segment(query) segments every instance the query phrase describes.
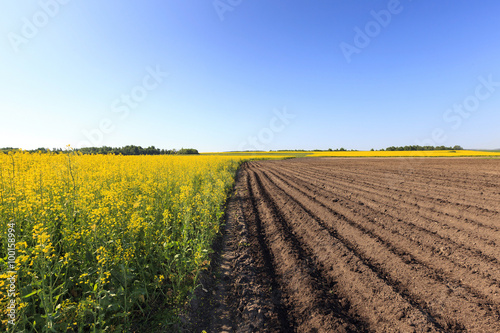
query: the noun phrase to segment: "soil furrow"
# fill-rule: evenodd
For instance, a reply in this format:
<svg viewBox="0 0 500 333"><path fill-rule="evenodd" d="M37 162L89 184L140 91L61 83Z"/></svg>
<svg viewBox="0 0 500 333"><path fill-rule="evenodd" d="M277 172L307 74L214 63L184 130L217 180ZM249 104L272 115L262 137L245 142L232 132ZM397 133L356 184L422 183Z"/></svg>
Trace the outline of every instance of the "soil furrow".
<svg viewBox="0 0 500 333"><path fill-rule="evenodd" d="M291 289L301 289L301 296L296 298L296 303L302 303L302 309L295 305L296 310L302 310L295 314L299 330L302 323L309 327L313 327L310 322L304 322L304 315L308 315L316 324L319 331L329 332L333 329L338 332L345 331L366 331L366 324L361 321L356 314L350 313L348 304L342 304L335 292L335 281L330 281L323 275L322 268L314 259L315 257L311 249L307 248L296 236L293 230L281 213L267 189L262 184L259 176L254 175L257 187L263 200L263 209L272 217L267 219L275 224L267 229L276 231L276 235L285 236L274 240L272 247L277 249L281 258L279 265L285 266L283 262L290 262L284 270L284 275L289 275L293 270L294 278L288 280L285 284L292 284ZM304 291L307 291L309 297L304 297ZM314 319L318 317L323 317L320 321Z"/></svg>
<svg viewBox="0 0 500 333"><path fill-rule="evenodd" d="M475 253L488 259L489 261L498 263L500 259L498 249L495 242L500 236L496 236L496 232L489 230L482 230L477 226L472 226L467 223L461 222L461 219L451 217L435 211L428 213L421 209L424 202L420 201L416 204L411 204L397 198L393 198L375 191L364 189L352 184L344 184L337 181L334 183L318 175L316 175L322 185L322 189L329 191L333 195L351 198L353 195L355 199L372 201L373 205L378 207L379 210L383 209L386 214L392 213L400 219L408 220L406 216L411 216L414 225L418 225L422 230L426 230L430 233L457 243ZM301 178L306 182L314 178L306 172L298 176L297 172L289 171L288 174ZM477 242L482 244L479 250ZM449 222L443 222L446 218ZM311 184L315 185L312 180ZM406 213L405 216L401 213Z"/></svg>
<svg viewBox="0 0 500 333"><path fill-rule="evenodd" d="M346 285L350 288L343 294L350 299L351 303L358 303L357 306L368 308L376 312L378 316L386 316L384 321L391 323L399 322L399 326L408 321L409 328L414 320L418 321L420 325L427 321L427 329L441 329L440 324L426 311L400 291L387 280L387 274L379 271L357 251L356 246L334 231L326 227L321 220L288 194L274 184L263 174L263 182L265 187L276 188L273 192L275 200L280 200L283 207L286 205L294 209L287 214L289 219L295 217L295 227L305 241L310 243L310 247L315 249L319 260L323 260L323 267L333 266L329 273L335 274L335 266L340 266L339 270L343 273L339 288ZM378 317L369 311L364 314L369 322L374 325L372 320ZM386 305L386 309L381 310L381 306L386 302L383 295L393 303L391 307ZM331 252L332 237L335 241L333 243L341 252ZM352 281L361 282L353 285ZM389 325L385 329L390 330ZM279 195L276 190L281 191ZM261 174L260 169L257 173Z"/></svg>
<svg viewBox="0 0 500 333"><path fill-rule="evenodd" d="M247 170L245 170L246 176L247 187L251 204L251 211L248 212L252 219L248 222L253 224L255 227L255 232L254 234L257 240L260 252L264 261L264 266L267 274L270 279L270 286L275 309L281 328L281 332L292 332L294 324L290 319L285 305L284 304L280 286L275 268L271 251L266 240L258 207L257 200L251 180Z"/></svg>
<svg viewBox="0 0 500 333"><path fill-rule="evenodd" d="M480 273L481 266L479 265L474 268L467 267L460 263L455 262L445 255L438 252L436 248L431 245L425 245L414 239L409 238L381 222L385 220L383 216L378 218L372 216L377 215L375 211L362 214L362 218L354 216L350 216L349 211L334 210L327 206L330 202L319 196L312 196L312 191L307 185L301 184L300 188L295 188L296 190L301 192L333 214L338 214L352 225L376 239L387 247L390 251L403 259L406 264L411 265L413 269L418 269L427 271L427 275L431 277L441 284L444 280L448 286L452 285L456 289L460 288L464 289L475 297L484 299L484 303L488 304L493 304L500 303L500 283L495 279L491 277L491 269L481 277L476 276ZM274 175L289 186L294 188L294 185L288 182L273 171ZM360 206L358 210L365 210L365 206ZM419 251L412 254L417 247ZM498 315L498 308L495 313ZM359 221L355 224L354 220ZM304 192L307 189L309 193ZM388 223L392 223L389 219ZM497 269L494 273L498 273Z"/></svg>
<svg viewBox="0 0 500 333"><path fill-rule="evenodd" d="M279 176L291 179L296 183L300 183L303 189L308 189L311 195L323 202L324 205L341 209L347 206L348 211L354 207L371 224L377 224L393 233L406 237L420 246L424 246L430 249L433 254L440 255L453 262L460 267L466 267L476 272L483 269L485 277L494 278L494 282L498 283L498 279L500 279L500 263L496 258L485 254L479 250L455 241L448 237L442 236L434 231L426 229L405 219L401 219L398 214L391 214L391 212L397 213L397 207L387 205L377 201L373 196L356 196L354 200L350 198L351 192L347 196L347 189L340 193L337 185L334 191L329 189L328 186L312 188L315 186L311 179L304 177L296 176L289 173L283 173ZM464 265L464 260L471 257L477 258L481 265L469 266ZM437 221L428 219L426 224L433 223L437 223ZM418 211L414 211L409 213L418 215ZM477 247L477 238L473 244ZM495 253L499 252L494 249ZM381 208L385 208L382 212Z"/></svg>
<svg viewBox="0 0 500 333"><path fill-rule="evenodd" d="M485 228L487 232L495 231L500 232L499 226L491 222L493 218L498 217L498 213L485 214L484 212L470 212L465 210L471 206L462 207L457 202L445 201L440 198L431 198L429 195L429 186L424 194L419 194L415 192L413 187L408 187L408 189L396 188L391 188L383 184L377 183L377 178L372 175L372 178L364 179L351 177L347 179L338 174L343 170L333 176L327 173L301 169L303 173L319 179L334 179L335 184L343 185L347 187L378 194L391 200L405 201L403 203L415 206L422 210L428 210L434 214L443 214L447 217L456 218L460 223L463 219L466 223L460 224L466 229L474 230L475 227ZM452 189L452 193L460 192L456 189ZM290 172L294 172L294 169L289 169Z"/></svg>
<svg viewBox="0 0 500 333"><path fill-rule="evenodd" d="M225 233L209 277L202 279L201 303L204 310L193 317L193 324L185 331L233 332L500 332L500 160L465 158L445 159L299 158L294 160L255 161L244 163L236 180L235 193L228 206Z"/></svg>
<svg viewBox="0 0 500 333"><path fill-rule="evenodd" d="M500 200L499 195L495 193L496 187L493 183L486 187L469 188L467 192L476 194L467 198L463 197L464 189L450 186L448 190L444 191L436 184L432 183L432 180L428 179L424 182L413 181L414 174L406 174L399 176L394 176L390 174L382 174L366 173L348 169L348 170L343 169L334 173L335 179L355 184L360 183L394 191L406 196L407 195L423 198L430 199L442 206L446 205L446 208L459 213L464 210L471 210L468 214L485 214L490 217L500 215ZM324 172L326 171L316 168L310 168L311 172ZM326 175L331 174L327 170ZM457 183L453 182L454 186Z"/></svg>
<svg viewBox="0 0 500 333"><path fill-rule="evenodd" d="M380 178L380 175L390 175L397 179L401 178L400 175L405 180L411 180L416 179L416 184L421 184L434 185L436 191L449 194L449 191L458 189L470 191L471 190L480 192L483 190L488 189L497 200L500 200L500 193L497 188L498 178L498 170L495 166L496 162L492 161L490 173L486 176L485 161L481 162L483 170L481 175L474 175L468 170L457 172L453 170L447 169L446 170L433 168L427 164L422 169L422 160L411 168L396 168L390 163L398 160L387 160L375 162L372 159L369 172L365 168L355 161L346 162L345 164L349 163L350 168L343 168L343 173L351 175L355 178L361 178L364 176ZM331 170L331 169L324 168L324 164L315 163L310 169ZM441 160L445 165L448 160ZM378 167L381 163L384 167ZM412 159L413 162L418 160ZM436 175L440 173L443 175Z"/></svg>
<svg viewBox="0 0 500 333"><path fill-rule="evenodd" d="M466 322L459 322L456 313L469 313L468 316L473 317L473 313L480 313L484 317L489 317L488 325L492 325L495 321L491 318L491 311L487 312L478 304L477 300L469 301L463 296L454 292L447 287L439 284L421 271L414 271L407 267L399 256L395 255L385 248L380 242L356 227L356 223L348 223L350 219L344 218L337 219L336 224L341 226L340 228L332 223L328 223L327 215L313 200L303 193L289 187L286 192L294 203L308 212L316 221L335 233L334 237L343 237L344 241L352 244L352 250L378 273L382 276L386 276L386 280L402 294L425 309L428 314L439 322L445 328L456 329L462 327L474 327L477 323L471 318ZM441 295L440 300L434 304L426 302L427 296L432 293ZM410 278L413 273L414 279ZM304 207L307 203L308 208Z"/></svg>

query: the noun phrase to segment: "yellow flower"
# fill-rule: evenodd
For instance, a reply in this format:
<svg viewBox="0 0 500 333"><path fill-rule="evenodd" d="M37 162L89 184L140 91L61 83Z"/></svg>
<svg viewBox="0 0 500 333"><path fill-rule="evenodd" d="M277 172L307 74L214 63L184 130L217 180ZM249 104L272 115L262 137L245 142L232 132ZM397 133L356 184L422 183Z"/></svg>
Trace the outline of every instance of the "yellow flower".
<svg viewBox="0 0 500 333"><path fill-rule="evenodd" d="M0 223L3 228L6 221L16 220L16 248L17 252L16 265L26 285L42 281L42 292L47 294L50 274L72 291L71 295L76 315L96 310L96 300L87 294L97 283L106 284L106 290L119 290L123 281L111 278L111 271L132 278L127 288L149 285L153 282L163 284L179 280L185 269L191 273L204 268L204 255L197 249L209 247L217 232L221 207L233 182L233 176L241 158L226 156L140 156L84 155L76 153L37 153L15 152L0 155ZM138 281L140 269L147 266L153 270L164 265L165 261L186 248L194 249L183 254L184 261L176 260L171 272L178 271L179 277L169 271L168 279L161 273L149 278L155 281ZM44 309L34 305L36 315L45 314ZM60 306L62 313L69 304L64 303ZM171 302L177 296L170 292ZM12 212L12 207L16 207L16 216ZM73 323L73 318L68 318L68 323ZM5 280L0 281L5 289Z"/></svg>

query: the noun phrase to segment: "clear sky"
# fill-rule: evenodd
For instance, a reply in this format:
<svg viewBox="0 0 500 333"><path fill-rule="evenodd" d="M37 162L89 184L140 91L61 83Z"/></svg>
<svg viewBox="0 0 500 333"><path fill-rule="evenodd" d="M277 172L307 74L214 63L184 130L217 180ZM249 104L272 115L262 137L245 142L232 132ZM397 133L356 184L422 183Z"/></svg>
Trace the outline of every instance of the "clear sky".
<svg viewBox="0 0 500 333"><path fill-rule="evenodd" d="M444 0L359 1L345 0L238 0L194 1L185 0L145 1L50 0L28 1L5 0L0 13L0 147L18 147L29 149L40 147L121 146L131 144L164 148L192 147L204 151L225 151L243 149L325 149L330 148L365 149L414 144L461 145L466 148L500 149L500 2L493 0L478 1Z"/></svg>

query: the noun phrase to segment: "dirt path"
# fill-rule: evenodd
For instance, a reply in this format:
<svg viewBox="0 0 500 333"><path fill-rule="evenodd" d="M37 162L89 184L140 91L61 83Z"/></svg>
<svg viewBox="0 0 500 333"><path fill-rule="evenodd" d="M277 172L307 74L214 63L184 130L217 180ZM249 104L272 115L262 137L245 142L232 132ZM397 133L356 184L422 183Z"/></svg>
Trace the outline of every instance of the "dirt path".
<svg viewBox="0 0 500 333"><path fill-rule="evenodd" d="M500 332L500 160L473 159L295 159L282 161L259 161L245 164L240 171L236 185L236 192L229 204L226 231L214 274L216 281L202 297L203 311L195 330L213 332Z"/></svg>

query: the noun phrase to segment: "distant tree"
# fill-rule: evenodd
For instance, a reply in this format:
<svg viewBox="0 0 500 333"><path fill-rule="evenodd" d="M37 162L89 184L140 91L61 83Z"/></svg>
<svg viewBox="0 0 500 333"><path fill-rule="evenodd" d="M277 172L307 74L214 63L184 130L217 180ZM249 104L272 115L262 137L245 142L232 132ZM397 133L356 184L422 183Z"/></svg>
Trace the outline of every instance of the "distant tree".
<svg viewBox="0 0 500 333"><path fill-rule="evenodd" d="M120 148L106 147L108 146L98 147L86 147L76 150L83 154L110 154L119 155L117 154L126 155L161 155L184 154L198 154L197 150L192 148L182 149L178 151L174 149L159 149L154 146L150 146L146 148L142 148L141 146L129 145Z"/></svg>
<svg viewBox="0 0 500 333"><path fill-rule="evenodd" d="M431 146L427 146L411 145L409 146L403 146L399 147L391 146L386 148L385 150L388 151L418 151L439 150L450 150L454 149L457 150L461 150L459 149L454 147L458 147L462 148L459 146L452 147L440 146L435 146L437 147ZM383 151L383 149L380 150Z"/></svg>
<svg viewBox="0 0 500 333"><path fill-rule="evenodd" d="M7 152L17 150L20 148L7 147L3 147L5 148L1 148L0 151L4 152L5 153L9 153Z"/></svg>
<svg viewBox="0 0 500 333"><path fill-rule="evenodd" d="M177 153L177 154L184 155L195 154L199 154L198 150L191 148L181 148Z"/></svg>

